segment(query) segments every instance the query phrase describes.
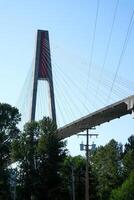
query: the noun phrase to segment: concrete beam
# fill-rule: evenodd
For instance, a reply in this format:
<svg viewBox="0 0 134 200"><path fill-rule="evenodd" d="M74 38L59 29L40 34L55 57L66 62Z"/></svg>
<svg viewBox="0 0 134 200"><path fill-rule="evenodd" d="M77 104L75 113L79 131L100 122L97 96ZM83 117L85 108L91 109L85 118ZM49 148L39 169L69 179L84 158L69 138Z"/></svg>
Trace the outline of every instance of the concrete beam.
<svg viewBox="0 0 134 200"><path fill-rule="evenodd" d="M114 119L119 118L125 115L134 113L134 95L132 96L130 96L122 100L105 107L101 109L83 117L64 126L58 129L58 133L60 138L64 139L78 133L83 131L89 128L89 129L110 121Z"/></svg>

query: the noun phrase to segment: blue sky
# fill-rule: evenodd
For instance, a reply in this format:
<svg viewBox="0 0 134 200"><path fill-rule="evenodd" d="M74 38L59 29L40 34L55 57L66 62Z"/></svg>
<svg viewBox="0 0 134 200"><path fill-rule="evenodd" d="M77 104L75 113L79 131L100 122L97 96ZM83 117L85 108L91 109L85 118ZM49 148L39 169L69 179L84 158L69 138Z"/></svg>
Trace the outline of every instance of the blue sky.
<svg viewBox="0 0 134 200"><path fill-rule="evenodd" d="M20 93L22 94L22 87L32 62L34 53L36 34L37 29L49 30L51 47L55 89L55 94L57 102L56 108L59 125L62 125L102 107L107 104L106 100L113 80L118 63L131 15L134 8L134 1L130 0L120 0L119 3L112 34L109 50L102 79L104 83L99 92L96 92L100 72L105 54L108 39L113 18L114 8L115 10L116 0L100 0L99 10L95 36L90 77L88 77L90 59L95 17L97 5L97 0L67 0L27 0L20 1L14 0L1 0L0 3L0 67L1 71L0 76L0 101L9 103L13 105L17 103ZM123 80L122 86L120 81L116 81L111 96L110 103L118 100L128 95L134 94L133 79L134 69L133 65L134 43L134 30L132 29L128 44L119 69L118 74L119 80ZM96 131L100 134L99 138L94 141L99 145L104 144L112 138L116 139L120 142L124 143L127 139L134 131L134 122L131 116L124 117L98 127ZM81 140L75 136L67 141L69 149L72 154L77 154ZM124 81L129 87L133 87L132 90L124 88ZM20 101L25 99L21 96Z"/></svg>

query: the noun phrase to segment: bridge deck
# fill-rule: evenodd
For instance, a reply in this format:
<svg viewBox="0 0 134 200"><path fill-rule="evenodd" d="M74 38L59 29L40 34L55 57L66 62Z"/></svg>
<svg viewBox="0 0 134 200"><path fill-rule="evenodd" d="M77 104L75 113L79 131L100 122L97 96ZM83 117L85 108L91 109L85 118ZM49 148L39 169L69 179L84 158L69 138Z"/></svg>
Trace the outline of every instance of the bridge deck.
<svg viewBox="0 0 134 200"><path fill-rule="evenodd" d="M129 96L129 97L115 103L105 107L101 109L83 117L64 126L58 129L58 131L60 138L64 139L78 133L83 131L89 128L89 129L104 123L112 120L118 118L127 114L131 114L134 110L134 94L133 96Z"/></svg>

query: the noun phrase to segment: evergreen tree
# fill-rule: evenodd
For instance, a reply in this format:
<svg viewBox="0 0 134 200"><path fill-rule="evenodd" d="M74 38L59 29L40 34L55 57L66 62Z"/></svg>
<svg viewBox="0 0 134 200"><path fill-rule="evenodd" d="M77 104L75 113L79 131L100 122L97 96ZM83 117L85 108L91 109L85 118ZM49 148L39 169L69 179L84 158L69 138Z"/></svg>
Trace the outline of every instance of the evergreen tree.
<svg viewBox="0 0 134 200"><path fill-rule="evenodd" d="M54 200L58 199L59 200L64 198L61 195L62 179L60 171L61 171L62 166L66 153L66 149L64 149L65 143L59 139L56 126L49 118L45 118L39 122L40 133L41 133L38 144L38 151L40 159L39 168L39 174L41 178L41 182L39 186L40 195L40 199L44 199L44 195L46 195L45 199Z"/></svg>
<svg viewBox="0 0 134 200"><path fill-rule="evenodd" d="M12 157L15 159L13 160L18 162L19 174L17 187L17 191L19 191L17 197L19 199L24 199L26 200L31 199L32 196L35 196L36 188L36 181L35 181L38 175L37 172L36 167L37 157L36 159L37 151L38 136L39 132L38 123L36 122L30 122L32 123L28 123L24 126L24 130L21 134L20 137L14 140L12 144Z"/></svg>
<svg viewBox="0 0 134 200"><path fill-rule="evenodd" d="M125 146L123 158L124 174L124 175L126 179L134 168L134 135L131 135L128 139L128 143L125 144Z"/></svg>
<svg viewBox="0 0 134 200"><path fill-rule="evenodd" d="M45 199L54 200L58 199L58 200L62 199L60 189L62 181L60 172L65 154L64 143L58 138L57 129L56 125L48 118L44 117L42 121L36 122L27 123L19 139L14 140L12 147L13 149L12 155L13 155L15 159L19 161L19 167L20 171L17 189L17 199L26 200L30 200L31 198L39 200ZM19 146L19 151L18 149Z"/></svg>

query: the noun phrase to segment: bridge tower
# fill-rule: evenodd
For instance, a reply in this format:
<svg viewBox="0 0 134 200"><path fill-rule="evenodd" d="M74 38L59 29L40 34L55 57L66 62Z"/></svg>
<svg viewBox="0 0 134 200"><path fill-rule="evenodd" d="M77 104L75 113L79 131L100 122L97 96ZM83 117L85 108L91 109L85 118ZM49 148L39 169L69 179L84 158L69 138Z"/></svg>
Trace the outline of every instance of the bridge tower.
<svg viewBox="0 0 134 200"><path fill-rule="evenodd" d="M32 96L30 108L30 121L36 120L35 119L36 105L37 95L38 81L42 80L48 82L49 90L49 94L50 112L50 116L55 123L56 123L56 119L55 102L54 95L53 80L52 67L51 63L50 46L49 39L49 35L48 31L44 30L38 30L37 33L36 49L35 56L34 68L33 75L32 92Z"/></svg>

